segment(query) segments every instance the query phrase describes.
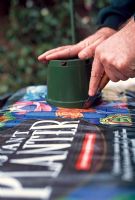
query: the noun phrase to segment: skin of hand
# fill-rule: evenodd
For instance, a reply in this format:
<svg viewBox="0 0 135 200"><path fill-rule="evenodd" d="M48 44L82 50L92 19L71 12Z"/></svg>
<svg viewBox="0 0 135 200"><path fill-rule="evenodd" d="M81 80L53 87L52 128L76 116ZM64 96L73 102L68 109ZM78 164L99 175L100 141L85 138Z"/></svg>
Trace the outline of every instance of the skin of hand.
<svg viewBox="0 0 135 200"><path fill-rule="evenodd" d="M89 95L91 96L95 95L99 87L100 82L104 73L106 73L110 80L114 82L116 82L120 80L128 80L126 79L135 77L135 24L134 19L131 19L122 29L113 35L103 42L96 48L95 53L92 69L90 82L89 89Z"/></svg>
<svg viewBox="0 0 135 200"><path fill-rule="evenodd" d="M69 58L78 57L81 59L85 59L90 58L94 56L96 47L105 40L109 37L113 35L116 31L113 29L107 27L103 27L105 28L102 28L97 31L92 35L88 37L82 41L78 43L73 45L69 45L56 48L48 51L44 53L38 57L38 60L43 62L47 62L51 60L60 59L65 59Z"/></svg>

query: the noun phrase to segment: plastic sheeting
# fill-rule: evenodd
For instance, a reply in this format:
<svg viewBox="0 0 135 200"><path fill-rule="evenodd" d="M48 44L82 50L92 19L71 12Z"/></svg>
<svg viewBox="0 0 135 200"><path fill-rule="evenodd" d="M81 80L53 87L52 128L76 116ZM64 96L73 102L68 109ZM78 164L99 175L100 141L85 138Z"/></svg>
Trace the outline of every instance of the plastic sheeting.
<svg viewBox="0 0 135 200"><path fill-rule="evenodd" d="M33 86L22 89L10 97L0 112L0 199L18 199L26 199L65 200L135 200L135 127L135 117L135 80L131 79L125 82L113 83L111 82L107 85L102 94L102 100L99 104L88 109L75 109L57 108L51 105L46 102L47 86Z"/></svg>

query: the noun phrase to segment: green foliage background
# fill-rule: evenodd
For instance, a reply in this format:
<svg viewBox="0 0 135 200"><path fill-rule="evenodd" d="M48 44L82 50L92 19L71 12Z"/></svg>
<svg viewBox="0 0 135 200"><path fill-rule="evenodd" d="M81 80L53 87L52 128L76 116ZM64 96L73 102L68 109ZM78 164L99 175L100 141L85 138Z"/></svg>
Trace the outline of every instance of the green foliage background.
<svg viewBox="0 0 135 200"><path fill-rule="evenodd" d="M39 5L36 4L34 0L27 0L25 6L20 5L20 0L11 0L9 16L9 23L8 27L5 32L5 38L8 45L0 46L0 77L1 75L0 94L8 92L15 91L18 89L29 85L46 84L47 71L47 67L42 63L38 63L37 56L49 49L53 48L57 46L71 43L71 37L69 9L69 1L62 1L60 0L54 1L54 5L49 7L44 4L42 4L43 0L39 0ZM79 25L83 30L87 27L87 31L93 29L96 19L97 12L108 3L108 0L101 0L97 1L91 0L84 0L84 5L89 6L93 5L90 16L85 16L84 15L82 20L80 13L76 11L76 23L79 29ZM79 38L83 38L83 33ZM84 19L88 19L90 17L90 20L83 20Z"/></svg>

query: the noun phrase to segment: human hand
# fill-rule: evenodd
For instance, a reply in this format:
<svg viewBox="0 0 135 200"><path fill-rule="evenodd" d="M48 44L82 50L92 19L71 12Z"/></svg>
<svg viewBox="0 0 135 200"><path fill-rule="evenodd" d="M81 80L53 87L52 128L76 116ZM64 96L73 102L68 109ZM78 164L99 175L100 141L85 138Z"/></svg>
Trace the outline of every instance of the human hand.
<svg viewBox="0 0 135 200"><path fill-rule="evenodd" d="M78 43L73 45L69 45L56 48L48 51L39 56L38 59L40 61L48 61L56 59L65 59L69 58L78 57L81 59L85 59L93 57L95 52L95 48L102 42L116 32L116 31L110 28L104 27L106 28L102 28L99 30L94 34L88 37L82 41Z"/></svg>
<svg viewBox="0 0 135 200"><path fill-rule="evenodd" d="M135 23L133 19L132 18L127 25L115 34L106 40L97 47L95 51L95 55L93 64L92 69L90 84L89 89L89 95L93 96L94 95L95 95L99 87L100 82L104 73L106 73L110 80L114 82L116 82L120 80L128 80L126 79L135 77L135 42L134 44L135 38Z"/></svg>

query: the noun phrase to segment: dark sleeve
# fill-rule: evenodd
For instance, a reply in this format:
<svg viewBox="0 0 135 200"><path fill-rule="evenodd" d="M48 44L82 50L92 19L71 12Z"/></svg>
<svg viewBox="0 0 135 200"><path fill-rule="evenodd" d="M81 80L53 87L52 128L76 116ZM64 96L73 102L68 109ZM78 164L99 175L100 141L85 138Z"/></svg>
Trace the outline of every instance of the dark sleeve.
<svg viewBox="0 0 135 200"><path fill-rule="evenodd" d="M134 14L135 10L135 0L111 0L111 5L101 10L100 14L99 12L97 23L99 28L102 27L109 27L114 29L118 29L119 26L125 22Z"/></svg>

